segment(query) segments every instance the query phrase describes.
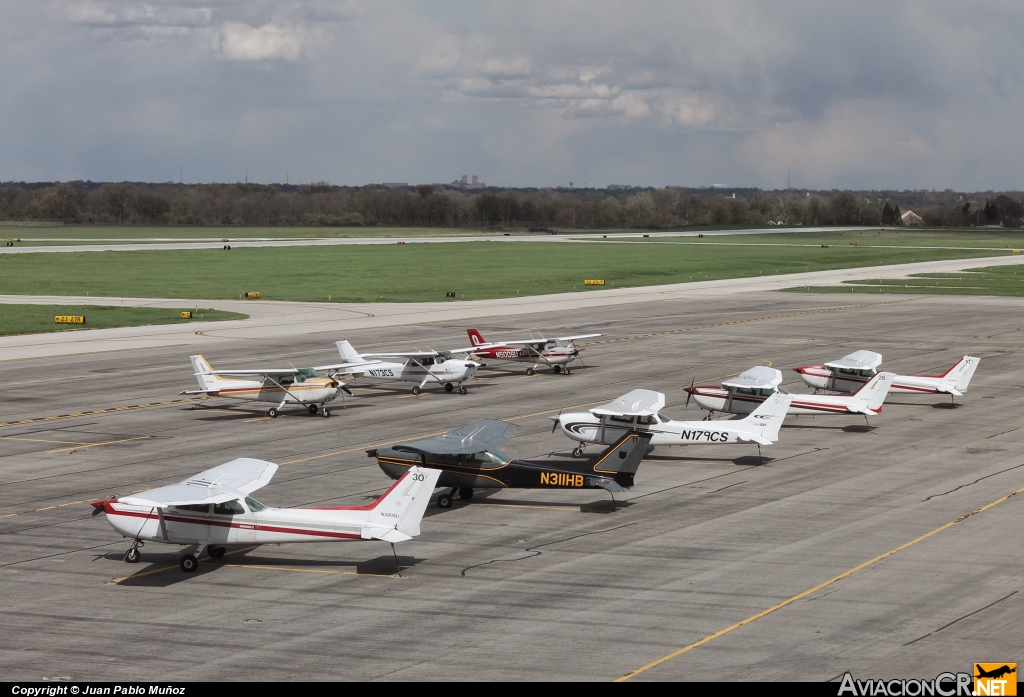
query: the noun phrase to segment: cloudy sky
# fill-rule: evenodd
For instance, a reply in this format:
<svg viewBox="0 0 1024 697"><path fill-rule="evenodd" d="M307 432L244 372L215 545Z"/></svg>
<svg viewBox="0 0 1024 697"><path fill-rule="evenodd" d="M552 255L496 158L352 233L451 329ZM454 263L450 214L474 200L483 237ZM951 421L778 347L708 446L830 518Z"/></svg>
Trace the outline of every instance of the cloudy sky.
<svg viewBox="0 0 1024 697"><path fill-rule="evenodd" d="M589 184L785 187L788 171L796 188L1024 189L1024 2L881 2L655 1L373 2L358 0L4 0L0 5L0 181L69 179L167 181L210 182L248 180L258 182L446 182L468 173L499 187Z"/></svg>

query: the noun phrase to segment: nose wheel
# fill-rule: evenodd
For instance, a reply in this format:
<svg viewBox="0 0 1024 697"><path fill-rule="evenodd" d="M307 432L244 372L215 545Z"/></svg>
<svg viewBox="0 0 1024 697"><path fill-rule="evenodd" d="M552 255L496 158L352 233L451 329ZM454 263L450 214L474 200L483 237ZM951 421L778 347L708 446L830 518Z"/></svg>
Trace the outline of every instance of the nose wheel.
<svg viewBox="0 0 1024 697"><path fill-rule="evenodd" d="M124 561L130 563L138 563L141 559L141 554L139 551L137 544L133 544L125 554Z"/></svg>
<svg viewBox="0 0 1024 697"><path fill-rule="evenodd" d="M577 458L581 458L583 455L583 447L579 446L572 451L572 455Z"/></svg>
<svg viewBox="0 0 1024 697"><path fill-rule="evenodd" d="M459 388L459 392L462 396L467 394L467 389L464 385L460 385Z"/></svg>

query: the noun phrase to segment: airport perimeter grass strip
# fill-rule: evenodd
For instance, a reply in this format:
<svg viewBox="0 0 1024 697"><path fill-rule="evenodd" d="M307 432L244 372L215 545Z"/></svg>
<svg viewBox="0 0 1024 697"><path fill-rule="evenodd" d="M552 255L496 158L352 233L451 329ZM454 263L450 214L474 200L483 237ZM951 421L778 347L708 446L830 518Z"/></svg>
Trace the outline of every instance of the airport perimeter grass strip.
<svg viewBox="0 0 1024 697"><path fill-rule="evenodd" d="M613 680L613 682L623 682L681 655L701 646L787 606L906 549L1014 497L1024 491L1024 486L992 502L869 560L830 579L749 617L677 650Z"/></svg>
<svg viewBox="0 0 1024 697"><path fill-rule="evenodd" d="M916 262L993 256L1010 250L984 250L784 246L680 245L644 245L518 242L457 242L437 244L178 250L152 250L0 255L0 294L238 299L248 292L259 292L261 299L315 302L413 302L474 300L760 276ZM588 279L605 281L603 285L584 285Z"/></svg>
<svg viewBox="0 0 1024 697"><path fill-rule="evenodd" d="M974 268L951 273L928 273L914 274L904 279L868 279L843 281L842 285L830 286L801 286L782 289L789 292L899 294L962 295L1024 296L1024 259L1021 265Z"/></svg>
<svg viewBox="0 0 1024 697"><path fill-rule="evenodd" d="M1005 251L1024 250L1024 230L1014 229L991 229L987 228L946 230L938 229L888 229L801 232L797 231L751 235L717 235L696 239L689 237L668 238L659 236L620 238L613 241L626 242L713 245L720 244L757 246L762 245L783 245L849 248L880 246L887 247L986 248Z"/></svg>
<svg viewBox="0 0 1024 697"><path fill-rule="evenodd" d="M0 303L0 336L41 333L74 330L154 325L199 323L213 321L246 319L248 315L232 312L195 307L167 308L123 307L117 306L5 304ZM80 316L85 318L85 324L55 323L56 316ZM182 311L192 311L192 319L181 318Z"/></svg>

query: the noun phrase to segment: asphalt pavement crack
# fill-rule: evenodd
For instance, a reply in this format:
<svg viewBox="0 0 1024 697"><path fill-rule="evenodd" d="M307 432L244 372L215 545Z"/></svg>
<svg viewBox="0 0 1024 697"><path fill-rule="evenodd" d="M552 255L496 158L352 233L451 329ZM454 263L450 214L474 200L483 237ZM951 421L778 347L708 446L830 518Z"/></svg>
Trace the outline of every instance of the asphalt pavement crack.
<svg viewBox="0 0 1024 697"><path fill-rule="evenodd" d="M907 646L913 644L926 638L945 629L962 620L970 617L992 607L1013 596L1020 592L1015 590L1009 594L985 606L962 616L925 635L924 635L902 645Z"/></svg>
<svg viewBox="0 0 1024 697"><path fill-rule="evenodd" d="M938 494L932 495L921 501L922 503L930 500L934 498L941 497L977 483L991 477L1010 471L1024 467L1024 463L979 478L970 483L961 485L951 490Z"/></svg>

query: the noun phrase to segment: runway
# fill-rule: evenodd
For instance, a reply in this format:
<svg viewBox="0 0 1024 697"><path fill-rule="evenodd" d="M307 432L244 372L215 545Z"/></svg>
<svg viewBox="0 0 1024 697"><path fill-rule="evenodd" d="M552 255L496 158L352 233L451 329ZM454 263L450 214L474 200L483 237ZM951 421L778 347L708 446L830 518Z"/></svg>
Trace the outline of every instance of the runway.
<svg viewBox="0 0 1024 697"><path fill-rule="evenodd" d="M778 289L802 286L838 285L847 280L906 277L916 273L946 273L987 266L1022 264L1021 256L1005 255L982 258L947 260L708 281L485 300L420 303L310 303L269 301L1 295L0 303L116 305L186 309L208 307L250 314L249 320L120 328L89 331L87 335L75 332L0 337L0 361L29 358L68 356L114 350L134 350L176 346L188 351L204 351L224 342L305 336L320 338L330 334L449 322L479 322L489 318L521 316L526 323L529 315L548 313L570 320L579 310L689 300L710 308L717 299L737 295L749 297L752 304L761 301L757 298ZM417 330L408 336L415 346L429 346L430 334ZM870 302L899 302L902 296L880 295ZM435 348L457 348L465 345L464 336L454 345L431 346ZM517 328L541 328L537 325L516 323Z"/></svg>
<svg viewBox="0 0 1024 697"><path fill-rule="evenodd" d="M856 678L922 677L969 669L974 661L1015 660L1024 648L1021 614L1022 513L1024 480L1020 416L1024 391L1021 298L823 295L768 292L768 278L732 288L632 289L622 295L505 301L501 311L467 303L421 308L421 314L364 317L297 320L287 331L271 332L276 310L208 335L78 335L93 352L37 336L0 350L21 359L0 361L0 541L5 623L0 639L0 668L8 680L481 680L828 680L851 670ZM127 546L88 502L170 483L238 456L260 457L283 465L257 499L276 506L364 504L391 483L363 450L446 430L484 417L512 420L520 429L503 450L521 458L568 451L573 443L551 432L550 414L605 402L637 386L664 391L673 418L701 418L681 387L720 380L759 363L781 368L791 390L808 393L790 367L833 359L862 347L881 352L889 371L935 373L967 353L983 358L968 393L953 408L948 397L896 395L868 430L860 417L790 417L764 468L746 445L658 449L645 460L617 513L602 491L484 491L446 511L430 506L419 538L399 545L400 579L386 543L288 545L236 551L188 576L177 569L178 547L149 544L138 566L119 561ZM608 335L584 347L586 365L569 376L487 368L466 396L362 386L326 420L294 409L274 420L241 403L186 401L176 393L196 386L187 356L198 345L215 365L314 365L335 361L334 341L346 337L362 350L464 343L467 317L487 336L510 336L526 326L555 334L597 330Z"/></svg>

